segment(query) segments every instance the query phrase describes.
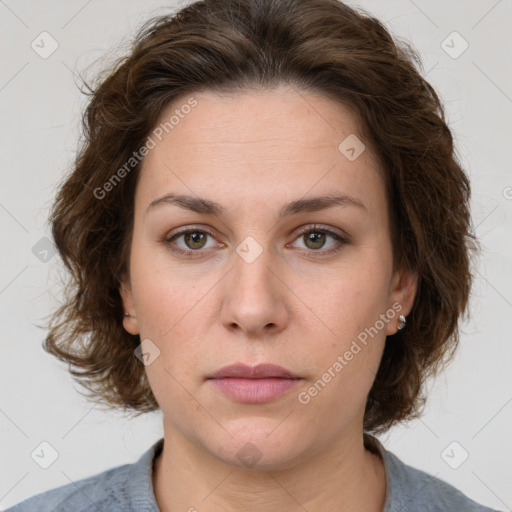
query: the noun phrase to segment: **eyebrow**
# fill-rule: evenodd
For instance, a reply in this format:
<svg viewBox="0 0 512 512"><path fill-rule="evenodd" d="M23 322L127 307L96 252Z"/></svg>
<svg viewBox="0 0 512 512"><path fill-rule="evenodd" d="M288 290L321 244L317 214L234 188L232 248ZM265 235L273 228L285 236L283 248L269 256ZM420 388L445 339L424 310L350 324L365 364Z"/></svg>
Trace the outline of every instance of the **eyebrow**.
<svg viewBox="0 0 512 512"><path fill-rule="evenodd" d="M281 209L278 215L278 220L303 212L313 212L318 211L336 206L353 206L361 209L367 211L365 205L358 199L350 195L342 194L340 195L325 195L296 200L285 205ZM195 196L181 195L170 193L152 201L147 208L146 213L164 205L174 205L187 210L202 214L209 214L221 217L227 216L227 211L223 206L216 202L208 199Z"/></svg>

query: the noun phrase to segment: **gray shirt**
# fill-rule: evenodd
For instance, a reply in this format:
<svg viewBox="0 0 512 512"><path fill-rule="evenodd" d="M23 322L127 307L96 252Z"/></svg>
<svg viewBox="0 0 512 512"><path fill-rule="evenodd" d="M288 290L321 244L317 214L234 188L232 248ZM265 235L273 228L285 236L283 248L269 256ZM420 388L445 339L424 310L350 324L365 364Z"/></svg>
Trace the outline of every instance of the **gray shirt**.
<svg viewBox="0 0 512 512"><path fill-rule="evenodd" d="M161 452L163 445L163 438L153 444L135 463L118 466L98 474L33 496L10 508L5 512L160 512L155 497L152 483L153 461ZM383 512L409 512L413 511L430 512L452 511L459 512L498 512L490 508L478 504L447 483L422 471L410 467L393 454L387 451L376 438L366 437L381 454L384 462L387 481L387 495Z"/></svg>

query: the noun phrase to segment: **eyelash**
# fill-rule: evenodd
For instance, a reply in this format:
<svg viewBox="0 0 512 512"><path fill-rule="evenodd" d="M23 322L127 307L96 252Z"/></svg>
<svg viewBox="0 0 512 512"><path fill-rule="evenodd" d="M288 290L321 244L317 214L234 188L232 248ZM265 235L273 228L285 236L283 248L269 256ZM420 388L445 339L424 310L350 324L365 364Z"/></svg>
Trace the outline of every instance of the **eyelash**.
<svg viewBox="0 0 512 512"><path fill-rule="evenodd" d="M345 244L349 243L349 240L330 230L317 225L312 225L306 226L297 234L295 240L308 233L320 233L328 235L335 239L339 243L333 248L325 251L320 249L316 250L306 250L310 254L306 255L313 258L331 255L340 251ZM179 237L189 233L200 233L207 234L214 238L214 234L209 230L205 228L197 229L193 228L189 228L178 232L164 238L161 242L170 247L172 251L187 257L200 257L205 252L200 249L196 250L187 250L180 248L175 248L171 247L172 242Z"/></svg>

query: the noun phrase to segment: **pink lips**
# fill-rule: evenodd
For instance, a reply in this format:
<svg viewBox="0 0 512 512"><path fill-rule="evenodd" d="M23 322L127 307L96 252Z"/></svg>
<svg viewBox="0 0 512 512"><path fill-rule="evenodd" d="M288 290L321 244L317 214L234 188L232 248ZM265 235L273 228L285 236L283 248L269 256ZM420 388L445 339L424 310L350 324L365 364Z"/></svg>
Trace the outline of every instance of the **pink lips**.
<svg viewBox="0 0 512 512"><path fill-rule="evenodd" d="M260 364L253 367L242 364L234 364L222 368L208 379L215 387L228 396L240 402L257 404L271 401L282 395L297 385L301 378L293 374L284 368L273 364Z"/></svg>

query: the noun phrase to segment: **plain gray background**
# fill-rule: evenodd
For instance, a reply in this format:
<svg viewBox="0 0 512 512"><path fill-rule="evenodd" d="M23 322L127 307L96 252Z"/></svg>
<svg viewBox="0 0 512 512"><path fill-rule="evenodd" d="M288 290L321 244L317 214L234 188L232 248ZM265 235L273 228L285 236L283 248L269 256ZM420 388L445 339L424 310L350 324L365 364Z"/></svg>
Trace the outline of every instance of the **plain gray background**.
<svg viewBox="0 0 512 512"><path fill-rule="evenodd" d="M46 218L57 184L72 163L79 135L79 115L86 102L76 86L74 72L90 77L102 66L86 70L98 58L114 59L146 18L176 7L177 2L121 0L26 1L0 0L2 52L0 83L0 104L2 120L0 218L2 237L0 289L2 335L0 424L1 440L0 507L5 508L32 495L80 479L121 464L134 462L151 444L163 435L160 412L133 419L99 409L80 395L65 366L43 351L41 345L45 332L34 326L57 305L60 261L48 251L46 237L50 236ZM449 482L475 500L501 510L512 510L512 441L510 436L512 412L512 347L510 343L512 308L511 264L512 258L512 177L509 160L512 130L512 56L509 25L512 14L511 0L446 1L404 0L382 1L361 0L350 4L362 7L380 18L394 34L412 42L422 55L424 71L444 101L460 157L470 176L473 188L472 215L482 247L471 304L472 318L462 324L461 342L455 361L431 385L430 397L423 418L380 437L385 446L407 462ZM30 456L45 441L57 451L58 457L48 469L42 469ZM53 43L59 46L50 56L39 54L50 50Z"/></svg>

